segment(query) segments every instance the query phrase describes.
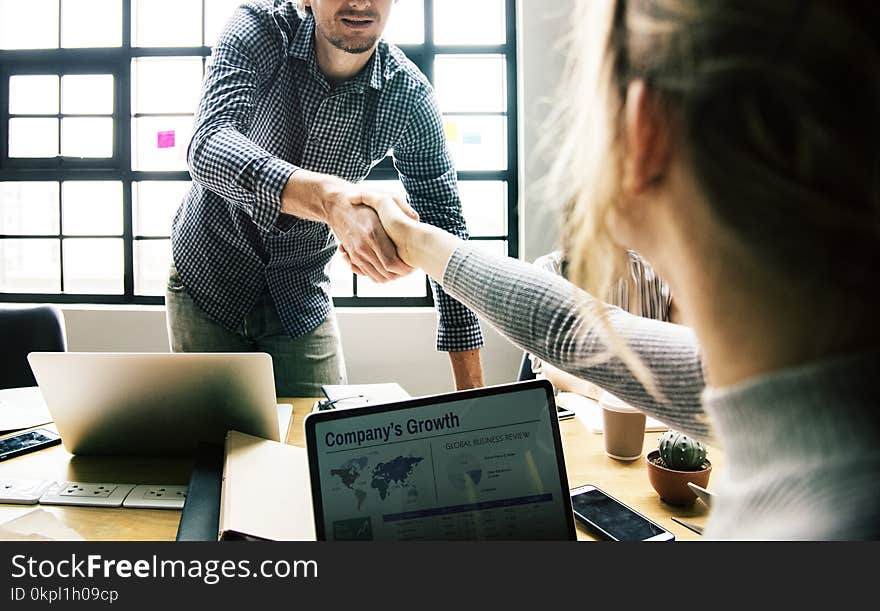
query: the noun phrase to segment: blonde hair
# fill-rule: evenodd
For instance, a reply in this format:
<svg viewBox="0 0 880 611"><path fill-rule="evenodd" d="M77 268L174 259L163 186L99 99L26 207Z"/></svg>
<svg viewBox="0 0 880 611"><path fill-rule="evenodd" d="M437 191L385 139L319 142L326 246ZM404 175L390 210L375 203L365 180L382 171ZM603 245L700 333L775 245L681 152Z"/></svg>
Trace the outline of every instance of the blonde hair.
<svg viewBox="0 0 880 611"><path fill-rule="evenodd" d="M579 0L564 71L564 96L551 119L557 158L549 177L550 192L561 198L566 210L562 237L572 281L600 297L623 276L625 253L610 240L609 219L618 198L622 153L619 131L627 84L642 79L670 117L675 141L686 151L696 179L715 216L731 234L780 274L802 285L826 290L829 286L867 305L880 297L880 284L876 280L880 232L880 55L877 9L871 0L775 0L771 3L742 0Z"/></svg>

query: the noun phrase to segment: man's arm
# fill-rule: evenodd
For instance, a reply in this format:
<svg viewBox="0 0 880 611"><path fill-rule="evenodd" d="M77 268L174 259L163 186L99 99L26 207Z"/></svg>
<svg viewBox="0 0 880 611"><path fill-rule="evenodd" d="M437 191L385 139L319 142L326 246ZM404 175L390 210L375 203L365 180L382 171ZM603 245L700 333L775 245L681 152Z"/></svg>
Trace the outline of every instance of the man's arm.
<svg viewBox="0 0 880 611"><path fill-rule="evenodd" d="M303 170L257 145L247 136L254 116L256 102L265 81L273 76L279 63L288 61L278 37L277 27L269 14L251 6L243 6L238 10L216 45L207 69L199 111L188 153L188 163L192 179L242 209L262 231L270 231L281 213L328 224L354 262L375 281L382 282L407 274L412 270L401 261L373 211L361 206L363 189L336 177Z"/></svg>
<svg viewBox="0 0 880 611"><path fill-rule="evenodd" d="M449 356L457 389L462 390L482 387L484 384L480 350L476 349L475 350L457 351L450 351Z"/></svg>
<svg viewBox="0 0 880 611"><path fill-rule="evenodd" d="M443 229L463 239L467 239L468 235L457 187L456 172L448 150L441 117L432 88L428 88L414 106L409 122L400 141L394 147L394 162L411 204L418 213L422 221ZM478 352L484 343L477 316L449 295L432 279L431 285L438 311L437 349L449 352L457 388L477 387L483 384L482 367Z"/></svg>

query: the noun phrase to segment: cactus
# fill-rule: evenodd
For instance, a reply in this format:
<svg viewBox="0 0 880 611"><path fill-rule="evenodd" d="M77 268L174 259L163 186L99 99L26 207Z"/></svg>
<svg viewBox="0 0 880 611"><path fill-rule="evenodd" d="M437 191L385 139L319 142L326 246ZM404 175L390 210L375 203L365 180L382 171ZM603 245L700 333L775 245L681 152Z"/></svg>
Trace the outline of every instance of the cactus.
<svg viewBox="0 0 880 611"><path fill-rule="evenodd" d="M696 471L701 469L706 457L706 449L700 442L696 441L677 431L669 430L662 435L659 441L659 452L665 466L670 469L682 471Z"/></svg>

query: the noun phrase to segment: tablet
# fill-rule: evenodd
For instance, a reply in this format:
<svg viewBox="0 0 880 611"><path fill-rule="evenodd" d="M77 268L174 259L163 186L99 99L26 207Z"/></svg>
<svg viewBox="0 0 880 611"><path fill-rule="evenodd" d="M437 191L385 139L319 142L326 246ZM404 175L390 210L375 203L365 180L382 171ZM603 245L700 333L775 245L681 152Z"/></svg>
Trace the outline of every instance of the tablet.
<svg viewBox="0 0 880 611"><path fill-rule="evenodd" d="M316 534L320 540L573 540L575 531L552 386L545 379L344 410L317 412L307 415L305 426Z"/></svg>

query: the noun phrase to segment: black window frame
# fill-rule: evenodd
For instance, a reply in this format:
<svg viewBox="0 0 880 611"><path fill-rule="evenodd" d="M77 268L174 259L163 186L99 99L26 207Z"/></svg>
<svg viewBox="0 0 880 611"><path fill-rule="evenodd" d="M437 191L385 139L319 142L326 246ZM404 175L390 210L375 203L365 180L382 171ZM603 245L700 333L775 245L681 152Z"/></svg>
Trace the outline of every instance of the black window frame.
<svg viewBox="0 0 880 611"><path fill-rule="evenodd" d="M133 226L133 191L138 181L191 181L189 171L145 171L132 169L132 124L137 115L132 114L132 64L134 59L146 57L201 57L203 65L211 53L211 47L132 47L132 0L122 0L122 45L114 48L61 48L61 29L59 25L59 48L40 50L0 50L0 182L59 182L58 215L62 215L60 183L67 181L122 181L123 230L121 235L64 236L61 223L58 235L0 235L0 239L59 239L61 292L64 288L63 240L67 237L121 238L123 242L123 293L114 295L69 293L0 293L0 302L24 303L164 305L164 297L134 294L134 244L142 240L167 240L168 236L135 236ZM113 139L114 151L112 158L82 159L61 157L37 159L8 158L9 77L17 74L112 74L114 78ZM517 70L516 17L516 0L504 0L507 42L497 45L437 45L434 41L434 0L421 0L424 5L424 43L416 45L398 45L433 84L434 60L437 55L502 55L505 61L506 113L452 113L458 116L471 114L483 116L496 114L506 116L507 163L505 171L457 171L458 181L503 181L506 185L506 235L472 236L473 241L506 241L508 255L514 257L519 255ZM333 297L336 307L425 307L434 305L433 296L426 281L424 297L358 297L356 277L352 273L352 297ZM398 175L389 157L373 167L367 180L398 180ZM209 0L202 0L202 39L204 43L204 6Z"/></svg>

